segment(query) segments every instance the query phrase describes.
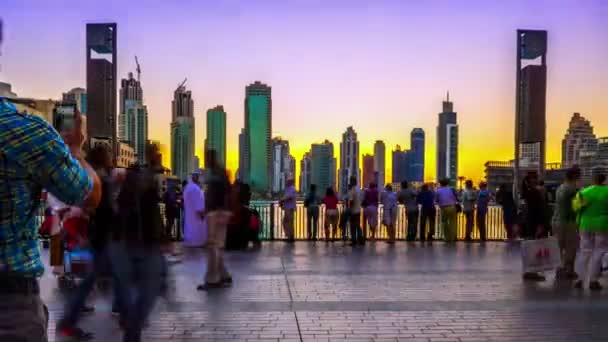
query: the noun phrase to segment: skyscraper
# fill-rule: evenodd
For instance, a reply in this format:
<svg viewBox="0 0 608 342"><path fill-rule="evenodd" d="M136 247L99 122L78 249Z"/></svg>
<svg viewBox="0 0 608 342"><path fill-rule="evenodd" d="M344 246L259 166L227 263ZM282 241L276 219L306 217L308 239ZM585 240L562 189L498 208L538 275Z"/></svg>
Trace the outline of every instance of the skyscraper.
<svg viewBox="0 0 608 342"><path fill-rule="evenodd" d="M300 192L305 193L307 192L309 188L312 183L312 162L311 153L307 151L304 155L300 163Z"/></svg>
<svg viewBox="0 0 608 342"><path fill-rule="evenodd" d="M547 69L546 61L547 45L547 31L537 30L517 30L516 89L516 111L515 134L515 184L519 184L520 172L520 167L536 169L541 176L544 174L545 164L546 120L546 91Z"/></svg>
<svg viewBox="0 0 608 342"><path fill-rule="evenodd" d="M409 180L410 174L410 151L401 149L400 145L396 145L395 149L392 152L392 183L398 183Z"/></svg>
<svg viewBox="0 0 608 342"><path fill-rule="evenodd" d="M321 197L329 186L335 189L336 165L336 160L334 157L334 152L333 143L327 140L319 144L312 144L310 153L312 174L311 175L311 183L317 185L317 194Z"/></svg>
<svg viewBox="0 0 608 342"><path fill-rule="evenodd" d="M272 158L273 156L272 166L273 170L272 175L272 192L276 194L282 192L286 188L286 184L288 180L294 179L295 175L295 158L290 154L289 147L289 142L278 137L275 137L272 141Z"/></svg>
<svg viewBox="0 0 608 342"><path fill-rule="evenodd" d="M449 100L449 91L446 99L443 103L443 111L439 115L439 123L437 129L437 163L436 176L437 180L448 179L455 185L458 177L458 134L457 113L453 111L453 103Z"/></svg>
<svg viewBox="0 0 608 342"><path fill-rule="evenodd" d="M193 115L193 103L191 91L187 91L183 83L174 91L174 98L172 102L171 144L171 166L173 174L182 180L187 180L194 171L194 153L195 131L195 121Z"/></svg>
<svg viewBox="0 0 608 342"><path fill-rule="evenodd" d="M271 190L272 164L271 138L272 128L272 110L271 87L256 80L256 82L246 87L245 108L245 131L247 136L248 170L248 177L249 183L253 190L264 192Z"/></svg>
<svg viewBox="0 0 608 342"><path fill-rule="evenodd" d="M374 156L372 155L366 154L362 156L363 168L363 180L361 185L365 188L369 186L370 183L375 182L376 175L374 167Z"/></svg>
<svg viewBox="0 0 608 342"><path fill-rule="evenodd" d="M239 162L237 179L243 182L248 183L248 177L249 173L248 171L249 167L248 136L244 127L239 135Z"/></svg>
<svg viewBox="0 0 608 342"><path fill-rule="evenodd" d="M590 122L578 113L574 113L570 121L568 129L562 141L562 167L570 167L580 164L580 155L581 151L592 151L597 149L598 142Z"/></svg>
<svg viewBox="0 0 608 342"><path fill-rule="evenodd" d="M385 173L386 167L385 162L386 150L384 142L380 140L377 140L374 145L374 169L377 176L375 180L374 180L377 184L380 187L384 186L386 181L385 177Z"/></svg>
<svg viewBox="0 0 608 342"><path fill-rule="evenodd" d="M142 165L146 162L145 157L145 147L148 140L148 114L147 107L140 102L133 100L126 100L124 104L124 112L120 116L120 126L122 126L122 131L120 137L121 141L124 141L128 144L133 147L137 162Z"/></svg>
<svg viewBox="0 0 608 342"><path fill-rule="evenodd" d="M87 105L87 132L89 137L107 138L117 142L116 122L117 64L117 27L115 23L86 24L86 43ZM114 153L114 160L116 163L116 153Z"/></svg>
<svg viewBox="0 0 608 342"><path fill-rule="evenodd" d="M415 128L411 131L410 140L410 169L409 176L408 180L415 182L424 182L425 148L425 131L421 128Z"/></svg>
<svg viewBox="0 0 608 342"><path fill-rule="evenodd" d="M128 78L121 80L121 86L119 94L119 112L118 135L121 140L126 140L133 144L132 137L128 137L128 131L133 129L127 126L130 121L126 118L127 112L127 102L132 107L139 105L143 105L143 90L139 81L133 77L133 73L129 72L128 74Z"/></svg>
<svg viewBox="0 0 608 342"><path fill-rule="evenodd" d="M214 150L219 164L225 167L226 165L226 113L221 105L215 106L217 107L212 108L207 111L205 149L205 151ZM208 167L206 159L205 161L205 168Z"/></svg>
<svg viewBox="0 0 608 342"><path fill-rule="evenodd" d="M342 135L342 141L340 145L340 160L339 183L339 190L341 195L345 195L348 190L348 185L350 177L355 177L357 180L357 184L360 184L359 153L359 142L357 139L357 135L352 126L347 128L346 132Z"/></svg>

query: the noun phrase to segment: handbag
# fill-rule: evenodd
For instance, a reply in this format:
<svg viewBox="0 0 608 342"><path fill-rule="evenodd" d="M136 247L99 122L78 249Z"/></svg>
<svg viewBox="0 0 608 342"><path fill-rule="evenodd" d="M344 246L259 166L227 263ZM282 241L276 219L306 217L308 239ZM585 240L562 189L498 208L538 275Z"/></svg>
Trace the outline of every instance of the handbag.
<svg viewBox="0 0 608 342"><path fill-rule="evenodd" d="M561 257L557 239L554 237L550 237L546 238L533 240L527 240L523 241L521 247L523 272L537 272L557 269L556 268L561 264Z"/></svg>

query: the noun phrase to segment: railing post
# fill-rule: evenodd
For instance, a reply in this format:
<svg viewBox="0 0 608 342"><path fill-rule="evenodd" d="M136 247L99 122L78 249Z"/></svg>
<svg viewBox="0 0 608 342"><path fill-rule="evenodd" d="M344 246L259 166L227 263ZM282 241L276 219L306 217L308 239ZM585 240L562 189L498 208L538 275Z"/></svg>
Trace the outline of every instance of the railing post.
<svg viewBox="0 0 608 342"><path fill-rule="evenodd" d="M274 230L275 232L275 206L273 202L270 202L269 207L269 213L270 217L269 219L270 233L269 240L274 241L275 237Z"/></svg>

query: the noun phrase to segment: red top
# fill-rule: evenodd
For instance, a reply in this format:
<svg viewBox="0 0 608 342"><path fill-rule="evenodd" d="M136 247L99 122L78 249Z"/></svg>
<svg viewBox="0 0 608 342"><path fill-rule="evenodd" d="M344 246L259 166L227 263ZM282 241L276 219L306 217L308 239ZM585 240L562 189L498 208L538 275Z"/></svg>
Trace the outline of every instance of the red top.
<svg viewBox="0 0 608 342"><path fill-rule="evenodd" d="M322 199L322 203L327 207L325 208L329 210L336 209L337 209L338 199L336 196L329 196L331 197L326 196Z"/></svg>

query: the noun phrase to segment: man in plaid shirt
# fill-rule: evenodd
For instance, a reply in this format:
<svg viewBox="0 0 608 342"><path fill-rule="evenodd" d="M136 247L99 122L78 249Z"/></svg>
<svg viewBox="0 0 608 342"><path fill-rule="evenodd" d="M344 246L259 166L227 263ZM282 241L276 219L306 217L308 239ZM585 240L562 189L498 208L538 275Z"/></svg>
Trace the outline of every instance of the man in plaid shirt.
<svg viewBox="0 0 608 342"><path fill-rule="evenodd" d="M88 194L100 194L99 183L94 172L82 157L81 147L84 139L81 129L80 115L76 115L73 129L60 134L44 120L34 116L18 112L11 100L0 98L0 341L47 341L48 313L40 298L37 278L43 274L44 267L40 257L37 238L38 220L37 215L43 188L63 202L70 205L79 204L85 207L96 207L97 196Z"/></svg>

